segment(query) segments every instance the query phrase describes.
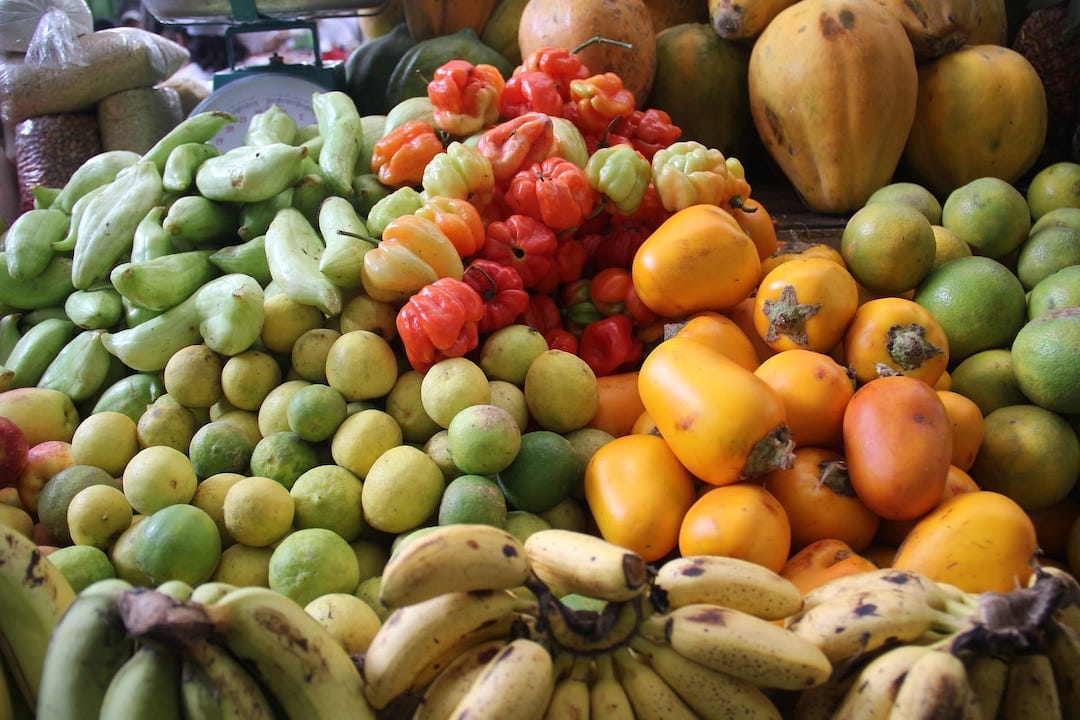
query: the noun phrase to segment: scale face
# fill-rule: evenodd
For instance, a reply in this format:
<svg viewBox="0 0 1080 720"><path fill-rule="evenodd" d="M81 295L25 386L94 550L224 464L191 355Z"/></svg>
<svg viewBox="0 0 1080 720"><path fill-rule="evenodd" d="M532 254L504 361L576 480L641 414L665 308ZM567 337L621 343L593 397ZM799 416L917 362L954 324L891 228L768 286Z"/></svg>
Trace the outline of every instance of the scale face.
<svg viewBox="0 0 1080 720"><path fill-rule="evenodd" d="M317 122L311 102L315 92L326 92L326 88L314 82L295 76L271 72L264 72L233 80L214 91L194 108L193 114L211 110L227 111L237 117L237 122L224 127L211 141L223 152L242 145L251 118L276 104L296 121L298 128Z"/></svg>

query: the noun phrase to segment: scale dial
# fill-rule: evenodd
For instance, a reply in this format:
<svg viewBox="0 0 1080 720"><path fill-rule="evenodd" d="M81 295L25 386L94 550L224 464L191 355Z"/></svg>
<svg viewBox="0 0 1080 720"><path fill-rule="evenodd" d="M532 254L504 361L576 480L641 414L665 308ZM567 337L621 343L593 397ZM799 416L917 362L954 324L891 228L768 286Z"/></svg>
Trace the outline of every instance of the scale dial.
<svg viewBox="0 0 1080 720"><path fill-rule="evenodd" d="M326 88L311 81L285 74L266 72L232 80L213 92L195 107L192 114L213 110L227 111L237 117L237 122L224 127L212 141L223 152L242 145L247 128L252 117L276 104L293 118L300 128L317 122L311 101L315 92L326 92Z"/></svg>

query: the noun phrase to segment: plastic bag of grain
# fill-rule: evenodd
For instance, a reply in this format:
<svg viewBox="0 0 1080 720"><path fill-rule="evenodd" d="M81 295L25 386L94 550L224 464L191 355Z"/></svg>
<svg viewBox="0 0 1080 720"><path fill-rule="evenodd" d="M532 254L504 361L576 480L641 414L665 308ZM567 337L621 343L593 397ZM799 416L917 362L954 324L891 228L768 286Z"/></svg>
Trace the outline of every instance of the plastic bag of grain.
<svg viewBox="0 0 1080 720"><path fill-rule="evenodd" d="M95 112L55 114L30 118L16 124L14 136L15 163L19 189L19 210L24 212L34 207L34 200L31 192L34 187L59 188L66 184L72 175L86 160L102 151L97 116Z"/></svg>
<svg viewBox="0 0 1080 720"><path fill-rule="evenodd" d="M97 105L98 124L103 151L126 150L142 154L146 152L183 119L180 97L175 89L164 87L130 88L103 98Z"/></svg>
<svg viewBox="0 0 1080 720"><path fill-rule="evenodd" d="M0 52L26 53L34 47L35 33L39 53L43 48L43 43L68 42L93 31L93 20L91 12L85 0L0 0Z"/></svg>

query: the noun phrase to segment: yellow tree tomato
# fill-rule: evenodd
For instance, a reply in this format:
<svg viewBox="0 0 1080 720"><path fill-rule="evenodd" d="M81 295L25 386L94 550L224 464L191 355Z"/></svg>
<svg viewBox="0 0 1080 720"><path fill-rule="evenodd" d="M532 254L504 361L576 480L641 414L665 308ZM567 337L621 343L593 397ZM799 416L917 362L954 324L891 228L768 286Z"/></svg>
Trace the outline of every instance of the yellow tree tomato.
<svg viewBox="0 0 1080 720"><path fill-rule="evenodd" d="M686 513L679 534L679 551L683 555L711 554L737 558L757 563L778 573L790 554L791 528L783 507L774 496L758 484L738 483L708 490L698 498Z"/></svg>
<svg viewBox="0 0 1080 720"><path fill-rule="evenodd" d="M948 339L943 328L928 310L911 300L898 297L884 297L866 302L858 307L843 337L843 352L845 361L853 370L858 383L864 384L884 374L897 373L922 380L933 386L946 369L949 360Z"/></svg>
<svg viewBox="0 0 1080 720"><path fill-rule="evenodd" d="M839 343L858 306L858 288L853 276L840 264L821 258L808 258L788 261L779 265L763 277L755 295L754 308L754 327L768 345L779 351L796 348L828 353Z"/></svg>
<svg viewBox="0 0 1080 720"><path fill-rule="evenodd" d="M828 355L809 350L792 349L777 353L761 362L754 373L770 385L780 396L784 404L788 423L796 446L811 446L837 448L842 447L842 430L843 416L847 405L855 391L855 385L847 369Z"/></svg>

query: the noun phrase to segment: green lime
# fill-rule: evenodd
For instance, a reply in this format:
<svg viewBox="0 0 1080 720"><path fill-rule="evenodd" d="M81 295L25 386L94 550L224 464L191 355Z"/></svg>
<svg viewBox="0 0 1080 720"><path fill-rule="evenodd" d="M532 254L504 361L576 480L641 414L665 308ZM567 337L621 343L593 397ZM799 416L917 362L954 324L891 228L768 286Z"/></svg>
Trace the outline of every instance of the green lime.
<svg viewBox="0 0 1080 720"><path fill-rule="evenodd" d="M1064 307L1080 306L1080 265L1074 265L1055 272L1045 278L1033 287L1027 296L1027 317L1029 321L1049 310Z"/></svg>
<svg viewBox="0 0 1080 720"><path fill-rule="evenodd" d="M341 336L341 332L334 328L312 328L302 334L294 343L291 354L291 366L296 375L303 379L313 383L326 383L326 363L330 348L337 339Z"/></svg>
<svg viewBox="0 0 1080 720"><path fill-rule="evenodd" d="M444 478L447 482L465 473L456 465L450 451L449 434L448 429L441 429L430 437L423 445L423 449L436 463L442 471Z"/></svg>
<svg viewBox="0 0 1080 720"><path fill-rule="evenodd" d="M137 564L155 585L174 579L183 580L194 587L210 578L219 561L221 553L221 542L216 523L206 512L192 505L184 504L174 504L161 509L140 522L141 529L134 538L134 556Z"/></svg>
<svg viewBox="0 0 1080 720"><path fill-rule="evenodd" d="M231 537L241 544L253 547L269 546L283 538L292 528L294 514L294 505L289 490L276 481L266 477L254 475L237 480L226 492L222 508L225 527Z"/></svg>
<svg viewBox="0 0 1080 720"><path fill-rule="evenodd" d="M137 435L140 446L144 448L157 445L164 445L179 451L186 453L197 428L196 417L190 409L178 403L170 396L166 394L161 396L146 408L137 421Z"/></svg>
<svg viewBox="0 0 1080 720"><path fill-rule="evenodd" d="M213 519L219 530L223 548L236 542L225 527L224 516L224 499L231 486L246 476L236 473L220 473L209 477L199 482L190 503L206 512Z"/></svg>
<svg viewBox="0 0 1080 720"><path fill-rule="evenodd" d="M100 484L83 488L73 497L68 506L67 519L69 533L75 545L91 545L106 551L131 524L133 511L127 498L121 489L112 485Z"/></svg>
<svg viewBox="0 0 1080 720"><path fill-rule="evenodd" d="M571 496L566 498L551 508L539 514L553 527L578 532L587 532L589 519L587 508L584 502Z"/></svg>
<svg viewBox="0 0 1080 720"><path fill-rule="evenodd" d="M923 186L912 182L895 182L886 185L873 192L864 204L870 204L878 202L896 202L912 206L924 215L932 225L941 224L942 207L940 202L932 192Z"/></svg>
<svg viewBox="0 0 1080 720"><path fill-rule="evenodd" d="M72 545L56 549L47 556L49 561L58 568L77 593L99 580L116 577L116 570L105 551L92 545Z"/></svg>
<svg viewBox="0 0 1080 720"><path fill-rule="evenodd" d="M317 383L311 383L294 394L287 405L286 416L290 429L304 439L311 442L320 442L330 438L347 416L347 402L343 395L337 390L328 385Z"/></svg>
<svg viewBox="0 0 1080 720"><path fill-rule="evenodd" d="M599 404L599 390L596 376L588 364L574 353L553 349L542 353L533 360L526 374L523 388L530 415L539 427L557 433L564 433L584 427L594 418Z"/></svg>
<svg viewBox="0 0 1080 720"><path fill-rule="evenodd" d="M332 530L349 542L359 537L364 528L362 505L362 481L348 470L335 464L317 466L302 474L295 482L289 491L295 508L294 526L298 529L313 528L317 527Z"/></svg>
<svg viewBox="0 0 1080 720"><path fill-rule="evenodd" d="M495 477L505 496L510 507L535 513L541 513L553 507L570 495L581 470L579 457L573 445L563 435L547 430L536 430L522 434L521 447L513 462Z"/></svg>
<svg viewBox="0 0 1080 720"><path fill-rule="evenodd" d="M452 418L447 429L449 450L453 462L464 473L482 475L494 474L508 467L517 454L521 444L521 431L515 418L508 410L493 404L479 404L464 408Z"/></svg>
<svg viewBox="0 0 1080 720"><path fill-rule="evenodd" d="M1026 404L1028 400L1019 388L1013 368L1013 360L1011 350L1002 348L996 348L982 351L971 355L954 368L951 374L952 390L976 403L984 417L998 408L1020 404Z"/></svg>
<svg viewBox="0 0 1080 720"><path fill-rule="evenodd" d="M522 510L509 510L504 528L523 543L535 531L551 528L550 523L538 514Z"/></svg>
<svg viewBox="0 0 1080 720"><path fill-rule="evenodd" d="M211 578L212 582L226 583L239 587L250 586L269 587L269 561L274 551L274 547L253 547L237 543L223 550L218 564Z"/></svg>
<svg viewBox="0 0 1080 720"><path fill-rule="evenodd" d="M198 478L205 478L215 474L226 472L245 473L249 472L250 460L254 447L247 432L232 422L218 420L204 424L196 432L189 447L189 456Z"/></svg>
<svg viewBox="0 0 1080 720"><path fill-rule="evenodd" d="M203 343L182 348L170 357L163 371L163 381L166 392L176 399L181 405L194 408L208 408L223 397L221 377L224 361L220 355Z"/></svg>
<svg viewBox="0 0 1080 720"><path fill-rule="evenodd" d="M335 592L354 593L359 582L359 569L356 557L350 544L335 532L322 528L307 528L297 530L287 536L278 544L270 558L268 577L269 587L291 598L302 606L322 595Z"/></svg>
<svg viewBox="0 0 1080 720"><path fill-rule="evenodd" d="M318 454L314 446L292 431L285 430L272 433L263 437L254 447L250 461L250 470L252 474L271 478L282 484L286 489L290 489L300 475L319 464Z"/></svg>
<svg viewBox="0 0 1080 720"><path fill-rule="evenodd" d="M198 478L194 467L187 454L168 446L160 445L144 448L128 463L123 476L123 491L135 512L148 515L168 505L190 502L197 488Z"/></svg>
<svg viewBox="0 0 1080 720"><path fill-rule="evenodd" d="M1020 247L1016 263L1016 273L1026 290L1030 290L1040 281L1051 274L1066 267L1080 265L1080 230L1062 227L1044 229L1030 236Z"/></svg>
<svg viewBox="0 0 1080 720"><path fill-rule="evenodd" d="M1037 220L1053 210L1065 207L1080 208L1080 162L1062 161L1047 166L1039 171L1032 178L1025 193L1032 217Z"/></svg>
<svg viewBox="0 0 1080 720"><path fill-rule="evenodd" d="M38 503L38 519L61 546L73 544L67 520L68 508L74 497L84 488L94 485L107 485L119 488L117 480L104 470L93 465L72 465L56 473L42 487Z"/></svg>
<svg viewBox="0 0 1080 720"><path fill-rule="evenodd" d="M442 471L432 458L422 450L410 445L402 445L387 450L375 461L363 483L362 494L363 513L365 522L376 530L389 533L402 533L419 527L437 515L438 507L446 484Z"/></svg>
<svg viewBox="0 0 1080 720"><path fill-rule="evenodd" d="M135 558L136 541L143 528L143 523L148 516L136 515L133 519L131 526L120 535L108 552L111 561L115 570L117 577L135 586L146 587L153 585L151 579L139 566Z"/></svg>
<svg viewBox="0 0 1080 720"><path fill-rule="evenodd" d="M491 525L501 527L505 525L507 513L507 502L498 484L490 478L482 475L469 474L457 477L448 483L442 497L438 513L438 525L471 523Z"/></svg>
<svg viewBox="0 0 1080 720"><path fill-rule="evenodd" d="M1011 348L1013 368L1019 388L1035 405L1062 414L1080 414L1080 362L1076 361L1080 353L1080 307L1069 307L1047 311L1024 325L1017 334Z"/></svg>
<svg viewBox="0 0 1080 720"><path fill-rule="evenodd" d="M943 203L941 225L954 232L970 246L975 254L993 258L1002 258L1020 246L1027 237L1031 226L1031 217L1027 201L1017 188L1005 180L990 176L974 179L951 192Z"/></svg>

